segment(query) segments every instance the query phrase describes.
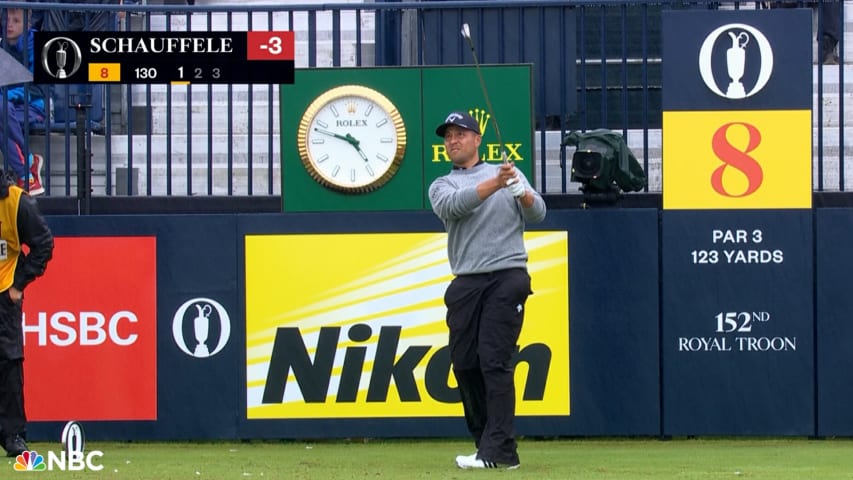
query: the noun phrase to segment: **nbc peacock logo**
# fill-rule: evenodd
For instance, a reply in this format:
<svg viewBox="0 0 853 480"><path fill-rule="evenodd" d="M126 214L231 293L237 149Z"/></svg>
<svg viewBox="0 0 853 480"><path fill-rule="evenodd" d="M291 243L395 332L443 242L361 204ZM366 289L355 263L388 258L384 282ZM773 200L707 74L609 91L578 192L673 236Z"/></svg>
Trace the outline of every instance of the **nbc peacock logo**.
<svg viewBox="0 0 853 480"><path fill-rule="evenodd" d="M16 457L16 462L14 466L15 471L43 471L47 469L47 466L42 455L39 454L35 451L25 451Z"/></svg>

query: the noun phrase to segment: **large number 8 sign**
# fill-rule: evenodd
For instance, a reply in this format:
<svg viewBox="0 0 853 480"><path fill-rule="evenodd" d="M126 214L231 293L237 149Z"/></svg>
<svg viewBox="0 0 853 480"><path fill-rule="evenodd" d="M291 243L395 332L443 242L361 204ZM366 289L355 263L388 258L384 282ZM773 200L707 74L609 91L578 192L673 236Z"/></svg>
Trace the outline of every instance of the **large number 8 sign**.
<svg viewBox="0 0 853 480"><path fill-rule="evenodd" d="M761 142L761 134L757 127L748 123L738 122L731 122L722 126L714 133L712 141L712 148L715 154L724 163L715 169L711 177L711 183L714 190L721 195L729 197L745 197L755 192L762 184L764 175L760 163L748 154L756 149ZM726 189L723 178L728 167L732 167L744 174L747 180L747 187L745 191L740 193L733 193ZM727 134L732 127L739 126L745 128L748 134L748 142L746 148L741 150L730 143Z"/></svg>

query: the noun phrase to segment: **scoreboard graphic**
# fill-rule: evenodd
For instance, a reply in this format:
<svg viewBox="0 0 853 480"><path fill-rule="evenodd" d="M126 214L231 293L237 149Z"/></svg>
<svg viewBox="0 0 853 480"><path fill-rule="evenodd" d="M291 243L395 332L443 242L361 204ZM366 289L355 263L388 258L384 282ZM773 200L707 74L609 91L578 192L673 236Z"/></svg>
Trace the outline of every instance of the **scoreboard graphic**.
<svg viewBox="0 0 853 480"><path fill-rule="evenodd" d="M180 84L291 84L294 80L294 31L251 31L247 32L36 32L35 40L34 82L55 84L106 83Z"/></svg>

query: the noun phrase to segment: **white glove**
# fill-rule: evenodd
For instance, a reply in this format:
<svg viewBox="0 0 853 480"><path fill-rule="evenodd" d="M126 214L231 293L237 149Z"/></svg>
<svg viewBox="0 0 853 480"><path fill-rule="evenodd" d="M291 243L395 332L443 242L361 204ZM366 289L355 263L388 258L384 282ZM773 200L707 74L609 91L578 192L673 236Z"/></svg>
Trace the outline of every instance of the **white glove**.
<svg viewBox="0 0 853 480"><path fill-rule="evenodd" d="M525 195L526 189L522 181L517 177L517 176L507 182L507 188L512 195L517 198Z"/></svg>

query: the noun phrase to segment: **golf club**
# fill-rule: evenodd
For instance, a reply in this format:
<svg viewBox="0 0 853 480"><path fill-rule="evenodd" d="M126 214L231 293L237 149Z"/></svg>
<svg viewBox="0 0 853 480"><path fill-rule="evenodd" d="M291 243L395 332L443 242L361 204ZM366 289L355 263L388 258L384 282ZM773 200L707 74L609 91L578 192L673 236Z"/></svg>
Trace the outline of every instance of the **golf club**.
<svg viewBox="0 0 853 480"><path fill-rule="evenodd" d="M489 115L491 116L499 145L503 162L508 164L508 159L506 155L497 119L494 112L485 83L470 32L469 24L465 23L462 26L461 33L468 43L472 54L475 66L479 79L481 87L485 100Z"/></svg>

